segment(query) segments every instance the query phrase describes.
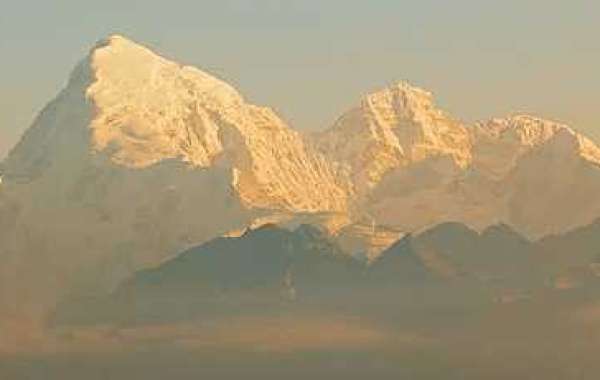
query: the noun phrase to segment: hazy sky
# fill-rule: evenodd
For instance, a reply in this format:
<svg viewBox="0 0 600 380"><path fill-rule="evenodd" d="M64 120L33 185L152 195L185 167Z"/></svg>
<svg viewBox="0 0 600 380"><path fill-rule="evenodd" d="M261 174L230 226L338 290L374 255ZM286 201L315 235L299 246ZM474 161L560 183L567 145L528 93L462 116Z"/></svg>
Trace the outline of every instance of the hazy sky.
<svg viewBox="0 0 600 380"><path fill-rule="evenodd" d="M455 115L467 121L519 111L529 112L567 122L599 139L600 133L600 0L414 0L285 0L145 1L105 0L100 1L0 0L0 157L15 142L37 113L63 86L72 68L98 39L115 32L123 34L183 63L195 65L232 83L252 102L272 106L296 128L324 128L363 94L399 79L405 79L434 92L440 104Z"/></svg>

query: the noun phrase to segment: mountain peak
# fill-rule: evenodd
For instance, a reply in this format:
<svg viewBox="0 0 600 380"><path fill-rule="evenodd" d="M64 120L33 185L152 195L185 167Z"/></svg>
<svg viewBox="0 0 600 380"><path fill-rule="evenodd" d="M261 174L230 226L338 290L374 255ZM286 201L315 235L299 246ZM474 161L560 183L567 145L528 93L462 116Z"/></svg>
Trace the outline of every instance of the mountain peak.
<svg viewBox="0 0 600 380"><path fill-rule="evenodd" d="M167 82L174 82L194 85L194 89L190 89L190 92L203 90L212 94L220 90L223 94L233 98L237 101L241 101L241 97L234 88L223 81L197 68L179 64L166 58L147 47L118 34L113 34L97 42L90 53L89 62L97 83L104 79L109 80L105 85L118 86L134 85L136 87L125 90L132 91L139 87L148 91Z"/></svg>
<svg viewBox="0 0 600 380"><path fill-rule="evenodd" d="M558 122L526 114L514 114L505 118L495 118L485 123L480 123L476 125L476 132L497 139L501 139L515 142L526 149L534 148L550 142L561 145L565 147L569 147L580 156L591 162L600 163L600 150L595 143L587 137L565 124Z"/></svg>
<svg viewBox="0 0 600 380"><path fill-rule="evenodd" d="M160 60L167 62L167 60L162 57L151 49L124 36L119 34L112 34L97 41L92 48L90 54L90 60L93 64L97 58L96 54L107 55L109 51L110 54L118 56L123 55L130 59L136 58L138 60L142 59L151 61ZM133 71L134 71L135 67L127 67Z"/></svg>
<svg viewBox="0 0 600 380"><path fill-rule="evenodd" d="M382 109L387 109L392 112L399 119L421 122L429 122L433 118L443 114L434 104L433 94L406 81L399 81L381 90L376 91L367 95L363 100L362 107L373 110L375 112Z"/></svg>
<svg viewBox="0 0 600 380"><path fill-rule="evenodd" d="M407 99L419 100L427 102L433 103L434 98L433 93L427 90L412 84L411 82L404 80L400 80L387 87L387 91L388 90L401 96Z"/></svg>
<svg viewBox="0 0 600 380"><path fill-rule="evenodd" d="M90 126L92 133L92 147L94 151L108 153L112 161L125 166L142 167L154 164L164 159L179 158L195 166L209 166L222 149L214 123L208 122L214 114L229 118L231 124L239 124L243 116L234 111L244 108L244 100L236 90L226 83L198 69L178 64L167 59L147 48L119 35L112 35L96 44L88 59L92 82L85 90L85 96L94 104L96 111Z"/></svg>
<svg viewBox="0 0 600 380"><path fill-rule="evenodd" d="M560 131L566 131L574 135L574 131L569 127L560 123L527 114L514 114L505 118L494 118L485 123L479 123L478 126L482 127L488 132L496 136L500 136L509 133L515 133L523 144L531 146L538 145L546 141Z"/></svg>
<svg viewBox="0 0 600 380"><path fill-rule="evenodd" d="M320 143L323 152L346 164L353 169L358 192L368 191L377 185L386 174L396 169L434 157L449 157L458 167L466 167L470 161L470 136L465 126L451 117L435 105L432 93L414 86L407 82L399 82L365 96L359 104L345 113L335 124L321 136Z"/></svg>
<svg viewBox="0 0 600 380"><path fill-rule="evenodd" d="M94 48L99 48L119 44L127 44L141 46L141 45L122 35L117 33L113 33L97 41Z"/></svg>
<svg viewBox="0 0 600 380"><path fill-rule="evenodd" d="M37 167L39 162L47 163L36 174L51 167L62 168L60 176L67 176L65 168L76 162L82 163L92 156L96 161L131 169L146 169L169 160L180 162L191 168L211 168L223 170L231 187L236 190L243 203L252 208L310 210L328 211L345 207L345 192L337 182L336 175L318 153L311 150L301 135L291 129L270 109L248 103L237 90L227 83L199 69L174 62L120 35L112 35L102 40L78 66L67 85L46 113L48 118L39 122L39 133L33 134L15 149L20 152L14 164L21 167L26 160ZM47 152L40 152L39 146L49 147ZM76 141L72 140L75 135L81 137Z"/></svg>

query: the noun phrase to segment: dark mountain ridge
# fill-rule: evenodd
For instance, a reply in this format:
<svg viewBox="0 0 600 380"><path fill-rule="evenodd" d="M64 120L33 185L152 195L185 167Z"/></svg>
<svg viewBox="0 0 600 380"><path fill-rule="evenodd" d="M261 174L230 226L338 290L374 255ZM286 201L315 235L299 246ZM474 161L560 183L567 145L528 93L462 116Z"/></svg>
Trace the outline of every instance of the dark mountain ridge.
<svg viewBox="0 0 600 380"><path fill-rule="evenodd" d="M128 322L170 319L185 319L236 314L248 314L290 310L305 312L322 312L340 310L360 315L392 314L408 308L450 306L464 308L524 300L559 289L568 283L570 289L595 284L595 279L600 273L594 265L598 260L598 255L594 256L598 235L598 223L558 236L551 236L532 243L507 225L500 224L478 232L460 223L444 223L417 234L408 234L386 249L372 262L361 261L344 252L327 232L318 227L306 225L290 230L271 224L247 230L239 237L220 237L186 251L157 267L138 272L123 284L109 297L101 299L66 301L56 314L57 323L87 320L86 315L96 315L93 319L118 318Z"/></svg>

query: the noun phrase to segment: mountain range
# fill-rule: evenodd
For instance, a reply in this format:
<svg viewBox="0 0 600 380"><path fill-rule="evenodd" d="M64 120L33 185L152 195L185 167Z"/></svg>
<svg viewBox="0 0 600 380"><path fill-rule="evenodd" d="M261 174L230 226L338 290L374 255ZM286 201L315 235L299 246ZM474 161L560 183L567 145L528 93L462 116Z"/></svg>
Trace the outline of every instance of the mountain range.
<svg viewBox="0 0 600 380"><path fill-rule="evenodd" d="M460 251L469 258L456 267L448 257L429 252L407 261L420 265L406 275L431 274L453 277L466 273L494 277L531 267L529 255L521 254L531 241L552 242L552 236L592 224L600 214L600 149L591 140L566 125L523 114L468 125L436 107L432 94L402 81L367 95L325 131L307 135L291 129L271 108L252 105L231 85L198 69L175 63L117 34L97 43L73 72L65 88L43 110L3 162L0 196L0 297L9 313L51 308L64 297L111 293L138 271L168 265L164 271L186 271L181 252L217 238L217 252L241 235L245 244L254 244L244 233L266 225L296 231L299 226L313 225L336 242L331 260L347 262L349 256L369 262L373 271L387 259L383 272L397 264L390 252L414 233L429 232L435 248L465 242ZM292 241L288 257L258 255L238 269L281 283L292 270L282 262L289 259L301 268L306 261L325 259L305 247L296 249ZM215 279L217 288L246 287L233 275ZM450 238L430 232L430 227L449 222L456 223ZM229 255L202 257L219 268L230 265L234 274L238 264L228 263ZM334 274L351 279L356 261L348 261L348 272ZM470 254L473 249L490 251L485 260ZM306 286L319 275L304 273ZM140 277L152 283L151 271ZM301 260L296 256L297 249L304 252Z"/></svg>
<svg viewBox="0 0 600 380"><path fill-rule="evenodd" d="M580 304L593 301L600 284L600 256L597 249L598 233L582 239L581 235L600 230L600 221L583 229L534 242L530 241L506 225L495 225L478 232L461 223L441 223L419 234L408 234L394 243L370 261L350 256L326 230L314 226L302 225L292 230L269 224L248 230L240 236L219 237L199 246L187 250L158 266L138 271L106 297L73 297L62 302L53 318L56 325L163 323L230 318L238 316L264 316L289 312L299 315L312 314L343 314L367 318L388 318L416 311L424 318L431 318L432 309L444 312L481 313L497 305L548 302Z"/></svg>

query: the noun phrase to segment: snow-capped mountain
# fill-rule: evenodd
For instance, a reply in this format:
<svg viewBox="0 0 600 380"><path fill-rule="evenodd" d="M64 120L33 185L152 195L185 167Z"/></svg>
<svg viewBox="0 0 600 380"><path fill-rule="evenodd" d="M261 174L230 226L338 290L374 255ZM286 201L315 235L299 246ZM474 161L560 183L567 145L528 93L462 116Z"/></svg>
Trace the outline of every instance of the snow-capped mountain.
<svg viewBox="0 0 600 380"><path fill-rule="evenodd" d="M227 84L197 69L176 64L120 36L113 36L98 43L74 71L66 87L42 112L4 162L5 186L3 204L16 205L1 215L10 218L2 234L9 237L1 242L3 257L14 257L15 266L60 274L49 278L41 273L31 273L39 288L51 291L73 282L95 289L116 284L133 269L155 264L186 247L247 225L257 218L274 211L294 214L346 210L348 201L347 185L322 155L311 148L299 133L289 128L269 109L247 103L239 93ZM48 265L39 266L40 260L46 260Z"/></svg>
<svg viewBox="0 0 600 380"><path fill-rule="evenodd" d="M66 87L49 103L2 164L3 182L0 192L0 287L0 301L20 297L20 304L43 309L40 299L51 303L67 291L94 292L109 290L135 270L159 264L172 255L226 233L274 220L287 224L309 223L323 225L350 254L368 256L370 261L402 235L448 221L462 222L478 230L503 221L531 239L591 223L600 213L600 150L592 141L563 125L527 116L514 116L468 126L436 107L432 94L403 82L364 97L358 106L350 108L331 128L310 138L292 129L270 109L250 104L232 86L198 69L177 64L119 35L99 42L73 72Z"/></svg>
<svg viewBox="0 0 600 380"><path fill-rule="evenodd" d="M140 170L150 168L167 160L179 161L191 168L225 168L232 174L231 184L248 206L306 211L346 208L346 191L335 182L336 177L322 157L307 146L298 132L292 130L270 109L250 104L231 86L195 68L184 66L171 62L120 36L114 36L98 43L89 56L75 71L66 89L43 113L38 121L9 156L6 163L8 174L34 179L55 167L63 172L70 159L103 161L118 167Z"/></svg>
<svg viewBox="0 0 600 380"><path fill-rule="evenodd" d="M346 113L330 129L316 136L316 145L333 161L346 170L354 189L353 203L356 213L371 223L409 232L447 221L459 221L481 230L490 225L502 222L511 225L532 239L548 234L562 232L575 226L589 224L600 214L599 181L600 149L589 139L563 124L525 115L497 118L471 126L454 119L435 105L431 93L403 82L366 96L359 105Z"/></svg>
<svg viewBox="0 0 600 380"><path fill-rule="evenodd" d="M333 126L318 137L318 144L324 152L330 154L331 158L348 164L351 177L359 195L371 190L392 170L417 164L432 157L447 156L459 167L466 167L470 161L470 144L469 133L465 126L456 121L444 112L435 107L431 93L402 82L383 90L365 96L359 105L345 113Z"/></svg>

